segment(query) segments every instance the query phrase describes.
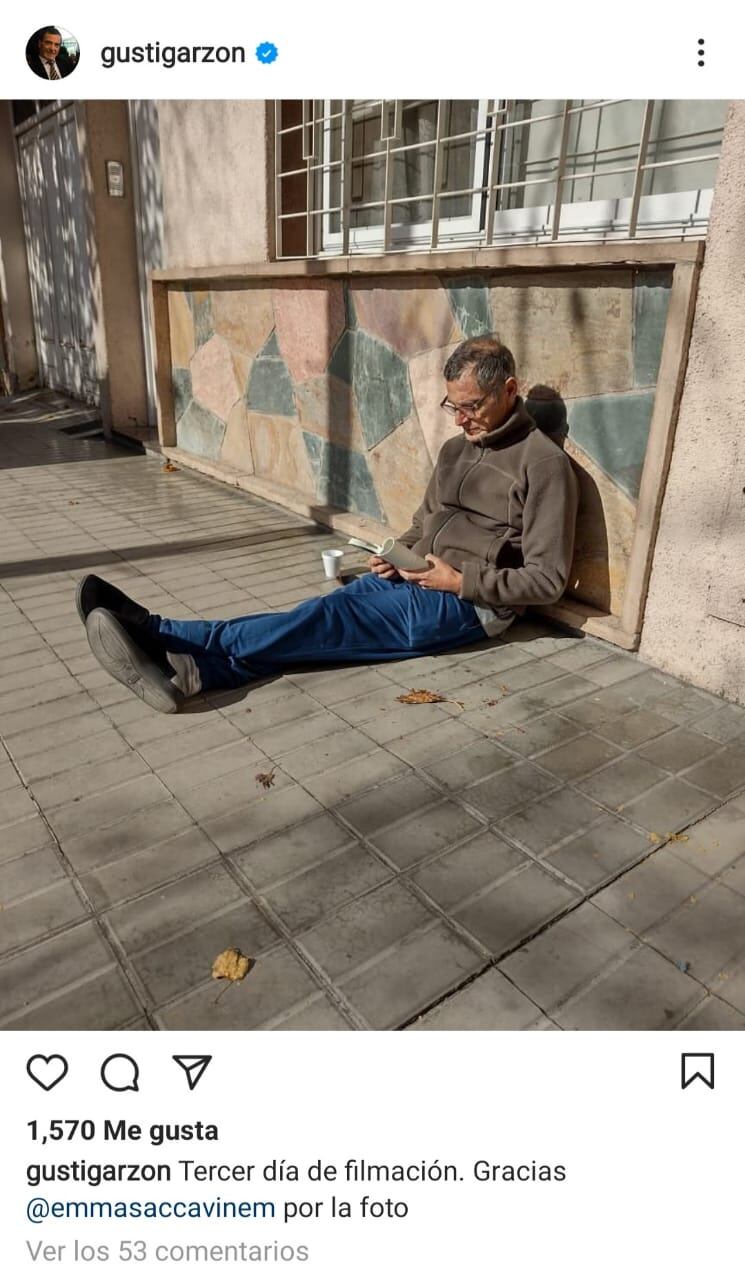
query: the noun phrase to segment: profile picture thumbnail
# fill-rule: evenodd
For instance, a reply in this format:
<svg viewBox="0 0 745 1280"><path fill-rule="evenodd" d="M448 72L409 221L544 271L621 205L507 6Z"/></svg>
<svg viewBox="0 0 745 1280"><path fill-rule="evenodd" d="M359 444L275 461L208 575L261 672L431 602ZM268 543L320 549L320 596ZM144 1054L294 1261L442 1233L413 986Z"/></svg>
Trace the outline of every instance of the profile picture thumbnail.
<svg viewBox="0 0 745 1280"><path fill-rule="evenodd" d="M48 25L35 31L28 41L26 47L26 61L31 70L39 77L50 80L64 79L74 71L79 61L80 49L77 40L68 31L53 25Z"/></svg>

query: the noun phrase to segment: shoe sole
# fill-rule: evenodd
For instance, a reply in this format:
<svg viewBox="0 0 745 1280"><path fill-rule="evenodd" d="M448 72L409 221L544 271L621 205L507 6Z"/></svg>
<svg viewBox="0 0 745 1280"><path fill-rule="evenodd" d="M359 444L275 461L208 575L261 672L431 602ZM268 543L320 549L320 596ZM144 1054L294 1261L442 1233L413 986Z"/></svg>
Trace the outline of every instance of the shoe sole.
<svg viewBox="0 0 745 1280"><path fill-rule="evenodd" d="M176 713L179 705L178 693L168 678L146 654L137 646L114 616L104 609L93 609L85 621L86 631L90 647L99 664L115 679L138 696L150 707L164 714Z"/></svg>

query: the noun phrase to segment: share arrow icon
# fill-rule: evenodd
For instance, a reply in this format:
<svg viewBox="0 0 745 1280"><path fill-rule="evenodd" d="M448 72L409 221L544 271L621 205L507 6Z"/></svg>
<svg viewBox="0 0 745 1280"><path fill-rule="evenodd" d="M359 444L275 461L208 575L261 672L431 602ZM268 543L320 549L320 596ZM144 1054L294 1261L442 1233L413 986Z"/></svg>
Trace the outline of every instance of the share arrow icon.
<svg viewBox="0 0 745 1280"><path fill-rule="evenodd" d="M182 1069L186 1076L189 1090L193 1091L199 1082L212 1059L212 1055L172 1055L173 1059Z"/></svg>

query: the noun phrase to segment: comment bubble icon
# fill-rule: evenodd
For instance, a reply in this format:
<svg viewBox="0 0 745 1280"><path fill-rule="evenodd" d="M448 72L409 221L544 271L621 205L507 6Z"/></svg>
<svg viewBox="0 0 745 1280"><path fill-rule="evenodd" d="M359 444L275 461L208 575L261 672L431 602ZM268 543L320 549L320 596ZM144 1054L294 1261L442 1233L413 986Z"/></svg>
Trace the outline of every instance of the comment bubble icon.
<svg viewBox="0 0 745 1280"><path fill-rule="evenodd" d="M136 1061L127 1054L120 1053L111 1055L102 1063L100 1071L102 1081L107 1088L115 1092L138 1091L139 1067Z"/></svg>

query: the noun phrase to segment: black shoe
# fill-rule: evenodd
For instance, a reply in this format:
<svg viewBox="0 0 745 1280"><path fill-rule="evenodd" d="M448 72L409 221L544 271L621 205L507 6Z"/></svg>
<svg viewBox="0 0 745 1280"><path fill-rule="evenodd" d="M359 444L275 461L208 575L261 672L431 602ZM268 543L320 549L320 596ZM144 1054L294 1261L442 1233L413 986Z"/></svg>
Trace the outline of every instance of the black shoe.
<svg viewBox="0 0 745 1280"><path fill-rule="evenodd" d="M124 625L145 626L150 615L147 609L130 598L112 584L93 574L88 574L78 582L75 600L78 613L83 624L94 609L101 608L116 616Z"/></svg>
<svg viewBox="0 0 745 1280"><path fill-rule="evenodd" d="M88 616L85 623L88 640L93 654L104 669L114 678L131 690L152 708L164 713L173 713L177 711L182 698L164 670L136 644L120 620L107 610L95 607Z"/></svg>

